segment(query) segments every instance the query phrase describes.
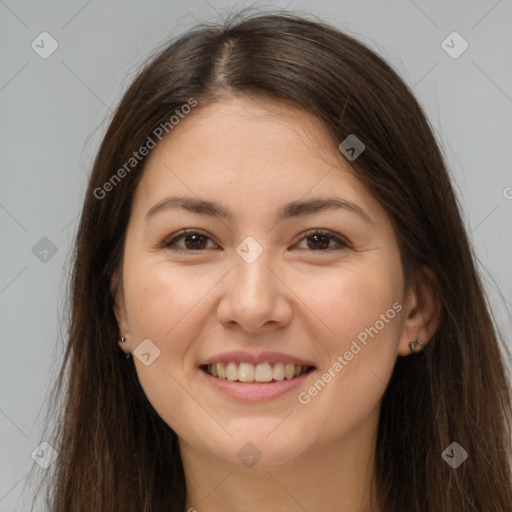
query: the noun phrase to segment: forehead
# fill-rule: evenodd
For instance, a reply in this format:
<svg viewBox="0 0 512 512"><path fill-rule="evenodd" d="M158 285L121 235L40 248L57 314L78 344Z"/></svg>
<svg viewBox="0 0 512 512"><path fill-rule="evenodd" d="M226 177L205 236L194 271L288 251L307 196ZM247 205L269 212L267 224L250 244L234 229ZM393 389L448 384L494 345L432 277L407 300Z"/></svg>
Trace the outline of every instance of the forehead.
<svg viewBox="0 0 512 512"><path fill-rule="evenodd" d="M261 214L265 206L296 200L309 194L318 195L340 192L347 200L358 200L361 206L371 201L369 194L339 151L331 133L317 117L297 107L274 100L244 97L221 100L205 106L199 105L178 124L149 154L143 176L136 192L135 205L151 206L166 196L179 194L210 199L223 200L246 210Z"/></svg>
<svg viewBox="0 0 512 512"><path fill-rule="evenodd" d="M179 147L181 151L193 152L191 156L202 156L197 154L198 147L208 151L207 155L219 158L224 155L234 158L238 155L256 154L263 149L268 157L287 151L294 151L298 155L316 153L318 157L328 158L333 162L342 162L341 156L336 149L337 144L328 129L317 117L301 108L272 99L257 97L230 97L204 106L200 104L189 114L170 132L159 146L162 151L165 146L169 152Z"/></svg>

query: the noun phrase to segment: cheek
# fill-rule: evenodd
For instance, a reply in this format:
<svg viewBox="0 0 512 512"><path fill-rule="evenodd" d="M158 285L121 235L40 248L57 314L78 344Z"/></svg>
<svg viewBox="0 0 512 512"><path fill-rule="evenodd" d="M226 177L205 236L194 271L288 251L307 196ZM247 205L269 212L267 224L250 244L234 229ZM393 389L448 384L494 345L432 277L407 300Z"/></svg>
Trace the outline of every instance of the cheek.
<svg viewBox="0 0 512 512"><path fill-rule="evenodd" d="M401 326L401 318L399 314L402 298L402 275L391 266L375 261L376 264L354 265L336 269L322 278L306 279L302 280L300 295L306 305L325 327L322 331L323 342L333 360L341 353L349 349L352 341L359 338L364 344L365 338L383 340L379 345L385 350L395 351ZM375 327L379 332L375 334Z"/></svg>
<svg viewBox="0 0 512 512"><path fill-rule="evenodd" d="M158 261L147 256L142 255L131 259L127 257L125 265L125 295L130 334L133 340L134 362L140 382L148 398L157 410L164 411L169 405L169 400L174 404L172 409L177 410L182 406L183 391L179 385L189 378L195 369L193 342L200 337L204 324L203 318L208 314L205 295L218 279L207 273L200 275L193 267L178 269L167 262ZM137 356L137 346L144 340L149 340L156 356L147 367Z"/></svg>
<svg viewBox="0 0 512 512"><path fill-rule="evenodd" d="M366 264L362 267L347 267L335 273L323 282L321 288L310 288L305 283L302 291L314 300L314 312L332 331L322 337L322 344L328 354L325 366L320 369L318 379L301 397L302 403L308 402L309 410L330 410L331 421L324 432L326 436L336 436L340 429L347 430L355 425L374 409L382 397L396 361L399 337L403 324L402 286L401 267L396 269L391 260L385 266L381 260L372 264Z"/></svg>
<svg viewBox="0 0 512 512"><path fill-rule="evenodd" d="M191 267L187 270L178 270L168 264L131 261L127 259L125 269L125 294L128 320L134 352L141 341L149 339L154 346L157 356L147 367L134 355L134 362L139 381L149 401L167 424L179 430L183 420L181 412L190 407L190 397L183 387L195 367L194 354L190 349L194 340L200 336L205 323L198 318L208 314L204 296L218 279L211 275L198 276Z"/></svg>
<svg viewBox="0 0 512 512"><path fill-rule="evenodd" d="M318 286L304 282L302 292L310 297L311 309L330 329L317 341L328 355L318 375L327 385L320 383L314 388L304 390L321 407L336 403L340 422L348 421L347 411L358 411L361 416L373 409L382 396L395 364L400 333L403 325L402 284L401 274L391 265L383 265L382 261L364 265L364 272L360 266L347 267L332 274Z"/></svg>
<svg viewBox="0 0 512 512"><path fill-rule="evenodd" d="M177 269L166 262L159 262L153 263L134 260L133 264L127 262L125 272L125 293L128 318L132 334L137 338L150 338L164 349L177 350L180 346L181 337L178 333L187 332L190 339L191 325L190 320L201 308L201 302L211 285L212 276L202 278L189 269Z"/></svg>

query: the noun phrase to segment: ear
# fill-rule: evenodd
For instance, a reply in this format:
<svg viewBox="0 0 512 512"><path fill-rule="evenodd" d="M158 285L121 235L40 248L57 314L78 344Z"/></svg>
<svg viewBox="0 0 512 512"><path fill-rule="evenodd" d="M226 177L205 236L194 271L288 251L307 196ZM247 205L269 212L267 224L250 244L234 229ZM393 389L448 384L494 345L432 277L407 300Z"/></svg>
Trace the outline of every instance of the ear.
<svg viewBox="0 0 512 512"><path fill-rule="evenodd" d="M110 291L112 299L113 308L119 327L119 335L124 337L126 341L122 342L118 339L118 344L123 351L128 354L130 353L130 333L127 318L122 279L119 271L117 268L112 277L110 283Z"/></svg>
<svg viewBox="0 0 512 512"><path fill-rule="evenodd" d="M434 335L440 325L442 310L439 291L438 281L433 271L427 266L422 266L418 277L411 286L409 290L406 306L404 327L402 331L398 348L398 354L401 356L406 356L412 353L409 343L419 338L424 347Z"/></svg>

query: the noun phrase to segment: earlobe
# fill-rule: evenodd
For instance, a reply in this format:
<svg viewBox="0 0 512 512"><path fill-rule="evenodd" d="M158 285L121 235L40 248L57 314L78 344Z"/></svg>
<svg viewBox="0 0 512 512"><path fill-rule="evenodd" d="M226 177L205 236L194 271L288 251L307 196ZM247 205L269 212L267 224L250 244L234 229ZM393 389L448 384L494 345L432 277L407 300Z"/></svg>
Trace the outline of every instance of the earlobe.
<svg viewBox="0 0 512 512"><path fill-rule="evenodd" d="M399 356L406 356L419 351L425 347L434 335L439 327L441 319L442 307L439 288L437 279L433 271L428 266L423 266L421 270L421 275L411 287L407 303L406 312L406 318L400 339L398 350Z"/></svg>
<svg viewBox="0 0 512 512"><path fill-rule="evenodd" d="M117 320L119 330L118 343L121 349L127 353L129 353L126 341L129 337L129 331L125 306L123 287L118 270L116 270L111 278L110 287L110 291L112 299L112 307Z"/></svg>

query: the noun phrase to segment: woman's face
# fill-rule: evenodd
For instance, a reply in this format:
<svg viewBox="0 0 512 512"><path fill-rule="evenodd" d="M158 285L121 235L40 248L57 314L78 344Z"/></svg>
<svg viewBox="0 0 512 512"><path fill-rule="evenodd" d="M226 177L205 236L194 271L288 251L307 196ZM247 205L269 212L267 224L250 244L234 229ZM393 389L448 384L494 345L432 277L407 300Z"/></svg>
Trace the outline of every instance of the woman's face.
<svg viewBox="0 0 512 512"><path fill-rule="evenodd" d="M225 99L207 107L198 106L153 149L135 194L127 232L116 310L121 332L129 341L119 346L134 353L134 362L140 382L154 409L178 435L181 447L206 453L221 461L249 466L261 456L261 464L284 464L350 438L356 432L375 432L380 401L397 357L411 338L404 327L407 308L399 249L389 217L354 174L318 119L307 113L272 100Z"/></svg>

